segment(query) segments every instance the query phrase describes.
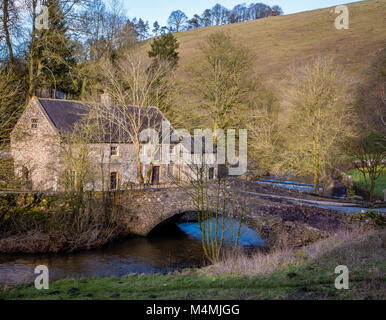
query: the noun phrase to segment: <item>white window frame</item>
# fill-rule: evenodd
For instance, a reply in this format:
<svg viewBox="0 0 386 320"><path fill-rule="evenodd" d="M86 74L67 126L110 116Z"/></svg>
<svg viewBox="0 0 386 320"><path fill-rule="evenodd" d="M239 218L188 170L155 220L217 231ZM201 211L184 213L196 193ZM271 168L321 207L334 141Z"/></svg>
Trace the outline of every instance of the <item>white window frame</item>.
<svg viewBox="0 0 386 320"><path fill-rule="evenodd" d="M119 157L119 146L115 145L111 145L110 148L110 156L113 157ZM115 148L115 150L116 154L113 154L113 148Z"/></svg>

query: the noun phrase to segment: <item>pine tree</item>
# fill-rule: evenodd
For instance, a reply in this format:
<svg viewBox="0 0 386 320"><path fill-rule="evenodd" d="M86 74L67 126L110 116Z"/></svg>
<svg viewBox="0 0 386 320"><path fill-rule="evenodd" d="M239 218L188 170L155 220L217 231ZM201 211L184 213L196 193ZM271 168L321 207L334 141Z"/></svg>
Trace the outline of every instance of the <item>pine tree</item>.
<svg viewBox="0 0 386 320"><path fill-rule="evenodd" d="M75 56L75 46L70 37L66 19L62 8L58 0L48 0L45 4L48 8L49 15L48 30L39 30L38 34L40 47L39 53L41 57L41 69L42 77L40 85L40 89L48 89L51 97L55 97L58 91L68 94L74 95L77 91L76 72L77 62Z"/></svg>
<svg viewBox="0 0 386 320"><path fill-rule="evenodd" d="M155 62L158 61L166 61L170 62L171 66L174 67L177 65L179 59L179 55L176 50L179 48L179 44L176 38L172 33L169 33L156 38L155 37L151 45L151 50L147 52L150 58L155 58Z"/></svg>

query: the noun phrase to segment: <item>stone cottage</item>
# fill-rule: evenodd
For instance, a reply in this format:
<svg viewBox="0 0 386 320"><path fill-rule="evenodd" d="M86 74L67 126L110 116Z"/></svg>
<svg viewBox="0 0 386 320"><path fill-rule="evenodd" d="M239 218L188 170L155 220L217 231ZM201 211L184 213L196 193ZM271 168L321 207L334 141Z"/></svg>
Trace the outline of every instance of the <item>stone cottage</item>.
<svg viewBox="0 0 386 320"><path fill-rule="evenodd" d="M30 186L33 191L63 191L75 184L81 174L83 179L84 189L98 191L124 189L130 185L139 183L137 151L125 132L113 124L102 124L110 129L107 133L99 134L91 142L87 143L87 156L89 160L87 174L82 171L76 161L81 156L79 151L74 159L68 159L69 144L66 136L74 132L77 124L90 112L89 104L78 101L47 99L33 97L22 114L11 134L11 152L14 162L16 176ZM170 182L171 175L184 180L184 174L181 178L181 172L188 172L186 165L180 161L175 160L177 156L189 153L192 149L184 147L183 138L174 136L170 140L170 147L172 163L164 164L159 153L150 164L142 164L142 174L146 183L155 184ZM162 122L167 120L163 114L153 107L153 114L147 123L148 128L160 128ZM216 170L213 163L208 170L211 178L215 178ZM131 107L130 112L139 113L138 107ZM145 153L150 151L143 147Z"/></svg>

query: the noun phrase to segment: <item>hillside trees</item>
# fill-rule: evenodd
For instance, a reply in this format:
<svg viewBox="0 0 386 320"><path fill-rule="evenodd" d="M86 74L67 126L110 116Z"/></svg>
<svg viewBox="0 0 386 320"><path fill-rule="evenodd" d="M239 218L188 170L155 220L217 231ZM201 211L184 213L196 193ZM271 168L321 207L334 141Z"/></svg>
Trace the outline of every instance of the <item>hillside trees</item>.
<svg viewBox="0 0 386 320"><path fill-rule="evenodd" d="M340 69L330 58L316 58L305 66L290 71L291 85L288 98L293 110L287 129L283 132L286 147L286 151L283 155L283 160L287 167L300 174L313 174L315 193L319 193L321 177L325 176L328 169L334 166L342 153L341 146L352 133L353 113L347 102L349 96L348 87L349 82Z"/></svg>
<svg viewBox="0 0 386 320"><path fill-rule="evenodd" d="M168 23L170 30L177 32L177 33L182 30L186 23L187 23L188 19L185 13L180 10L177 10L172 12L168 19Z"/></svg>

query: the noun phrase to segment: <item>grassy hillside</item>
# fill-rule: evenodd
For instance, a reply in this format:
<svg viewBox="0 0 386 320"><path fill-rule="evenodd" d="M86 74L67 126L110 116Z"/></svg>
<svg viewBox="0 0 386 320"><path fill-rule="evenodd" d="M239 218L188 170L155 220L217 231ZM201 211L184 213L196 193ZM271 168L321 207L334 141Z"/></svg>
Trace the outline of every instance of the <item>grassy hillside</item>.
<svg viewBox="0 0 386 320"><path fill-rule="evenodd" d="M371 61L378 49L386 45L386 0L369 0L348 5L350 12L350 30L336 30L334 24L336 16L332 8L323 9L278 17L272 17L243 23L206 28L179 33L177 37L180 43L180 71L184 66L194 63L195 59L200 59L199 43L203 41L207 35L217 30L221 30L231 35L234 40L248 47L254 56L254 71L259 74L263 74L268 81L275 84L282 78L289 65L303 63L314 56L323 55L328 55L336 57L337 61L342 64L349 74L356 79L369 67Z"/></svg>

